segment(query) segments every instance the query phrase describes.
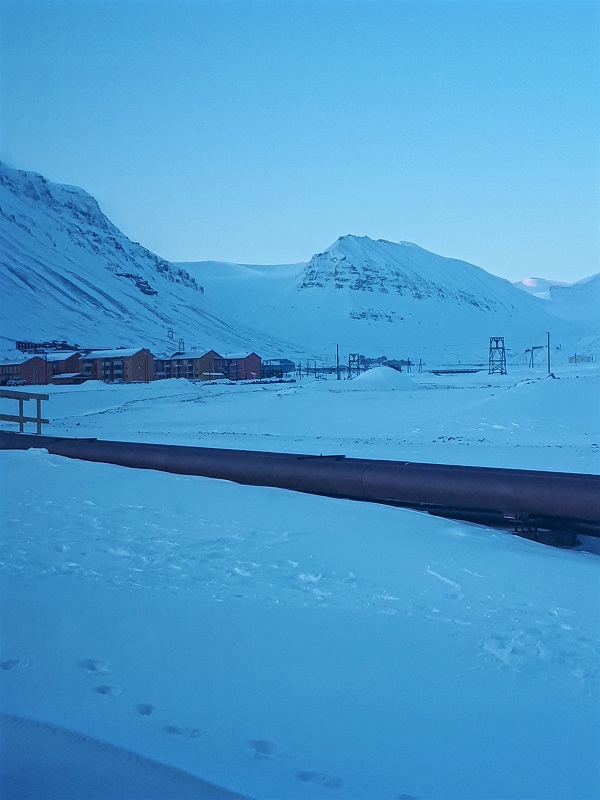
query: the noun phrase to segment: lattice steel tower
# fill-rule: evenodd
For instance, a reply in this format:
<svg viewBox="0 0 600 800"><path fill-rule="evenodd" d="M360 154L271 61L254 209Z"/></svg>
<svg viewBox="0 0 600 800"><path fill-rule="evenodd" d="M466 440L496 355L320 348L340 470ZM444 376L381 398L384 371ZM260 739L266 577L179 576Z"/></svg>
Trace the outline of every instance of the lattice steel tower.
<svg viewBox="0 0 600 800"><path fill-rule="evenodd" d="M493 374L498 373L502 375L507 374L505 345L504 342L504 337L490 337L489 354L489 374Z"/></svg>

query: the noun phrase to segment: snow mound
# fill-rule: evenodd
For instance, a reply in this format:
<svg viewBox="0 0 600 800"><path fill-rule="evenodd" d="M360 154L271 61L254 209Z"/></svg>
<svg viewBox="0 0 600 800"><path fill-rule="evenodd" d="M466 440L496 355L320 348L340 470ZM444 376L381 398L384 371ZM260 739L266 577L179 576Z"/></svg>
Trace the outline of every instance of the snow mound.
<svg viewBox="0 0 600 800"><path fill-rule="evenodd" d="M543 378L524 380L480 402L468 412L473 425L478 414L496 429L511 428L522 433L524 429L547 430L548 441L554 441L557 431L570 431L571 438L577 434L589 436L595 441L600 434L600 408L597 403L600 386L600 375L565 377L559 379Z"/></svg>
<svg viewBox="0 0 600 800"><path fill-rule="evenodd" d="M347 382L346 386L347 390L360 391L410 391L422 388L411 379L406 373L402 373L389 367L382 366L370 369L360 375L351 381Z"/></svg>
<svg viewBox="0 0 600 800"><path fill-rule="evenodd" d="M130 800L185 798L203 798L214 800L242 800L243 796L178 769L144 757L138 754L88 736L33 720L2 714L0 718L0 730L3 735L3 762L2 795L6 800L27 797L33 800L48 800L52 798L85 797L91 800L126 798Z"/></svg>

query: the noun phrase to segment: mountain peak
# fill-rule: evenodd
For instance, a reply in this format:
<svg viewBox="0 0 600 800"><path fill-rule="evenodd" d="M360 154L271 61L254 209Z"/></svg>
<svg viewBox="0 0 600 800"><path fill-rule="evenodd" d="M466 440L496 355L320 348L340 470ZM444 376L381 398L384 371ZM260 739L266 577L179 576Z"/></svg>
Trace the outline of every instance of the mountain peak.
<svg viewBox="0 0 600 800"><path fill-rule="evenodd" d="M3 246L0 253L0 321L2 350L13 346L18 339L47 340L52 338L113 345L134 344L142 337L150 347L171 347L173 336L184 338L190 343L231 350L259 347L273 349L274 340L223 320L216 309L211 309L203 295L204 290L186 270L171 264L128 238L104 215L95 199L83 189L51 182L38 173L14 169L0 162L0 230Z"/></svg>
<svg viewBox="0 0 600 800"><path fill-rule="evenodd" d="M95 198L80 187L70 185L53 183L39 173L15 169L0 160L0 187L4 187L17 198L27 198L34 203L44 206L49 210L61 216L67 214L79 220L104 229L110 224L102 212Z"/></svg>

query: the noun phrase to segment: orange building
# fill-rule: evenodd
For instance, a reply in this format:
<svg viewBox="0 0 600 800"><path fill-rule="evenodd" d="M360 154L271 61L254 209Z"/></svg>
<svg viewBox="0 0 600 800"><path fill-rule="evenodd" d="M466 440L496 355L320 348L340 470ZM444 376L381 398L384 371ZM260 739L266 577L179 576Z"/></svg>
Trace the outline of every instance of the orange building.
<svg viewBox="0 0 600 800"><path fill-rule="evenodd" d="M184 378L191 380L203 380L214 379L223 375L215 375L214 361L221 357L213 350L205 352L200 351L182 352L174 353L171 357L155 358L155 375L157 379Z"/></svg>
<svg viewBox="0 0 600 800"><path fill-rule="evenodd" d="M81 361L82 365L81 372L84 377L94 380L102 380L106 382L123 383L146 382L154 380L155 366L154 357L150 351L145 348L134 348L128 349L123 348L115 350L102 350L92 351L82 356Z"/></svg>
<svg viewBox="0 0 600 800"><path fill-rule="evenodd" d="M23 359L8 360L0 363L0 385L6 386L24 382L25 384L34 385L49 384L52 373L52 365L46 359L45 354L42 354Z"/></svg>
<svg viewBox="0 0 600 800"><path fill-rule="evenodd" d="M228 354L215 358L215 372L222 373L224 377L230 380L257 380L261 378L261 359L255 352L250 353L234 354Z"/></svg>

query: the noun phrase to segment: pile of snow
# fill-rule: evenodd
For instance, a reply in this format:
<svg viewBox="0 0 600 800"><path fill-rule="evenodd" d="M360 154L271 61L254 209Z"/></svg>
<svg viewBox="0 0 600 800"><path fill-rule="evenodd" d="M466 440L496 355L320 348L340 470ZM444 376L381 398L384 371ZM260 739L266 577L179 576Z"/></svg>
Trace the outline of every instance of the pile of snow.
<svg viewBox="0 0 600 800"><path fill-rule="evenodd" d="M389 367L382 366L367 370L350 381L344 381L338 385L350 391L413 391L421 388L407 373L399 371Z"/></svg>
<svg viewBox="0 0 600 800"><path fill-rule="evenodd" d="M89 800L190 800L242 800L242 796L190 774L103 741L49 724L8 715L0 714L0 736L2 740L2 774L0 782L3 800L21 800L25 797L35 800L50 800L68 797ZM35 769L31 769L31 753L35 753Z"/></svg>
<svg viewBox="0 0 600 800"><path fill-rule="evenodd" d="M590 442L600 442L600 375L596 374L583 377L559 378L549 377L523 380L483 401L476 406L478 412L496 426L509 426L536 429L547 436L548 441L552 441L559 432L556 428L568 430L573 442L576 434L590 436ZM475 419L474 409L471 409L472 419Z"/></svg>

